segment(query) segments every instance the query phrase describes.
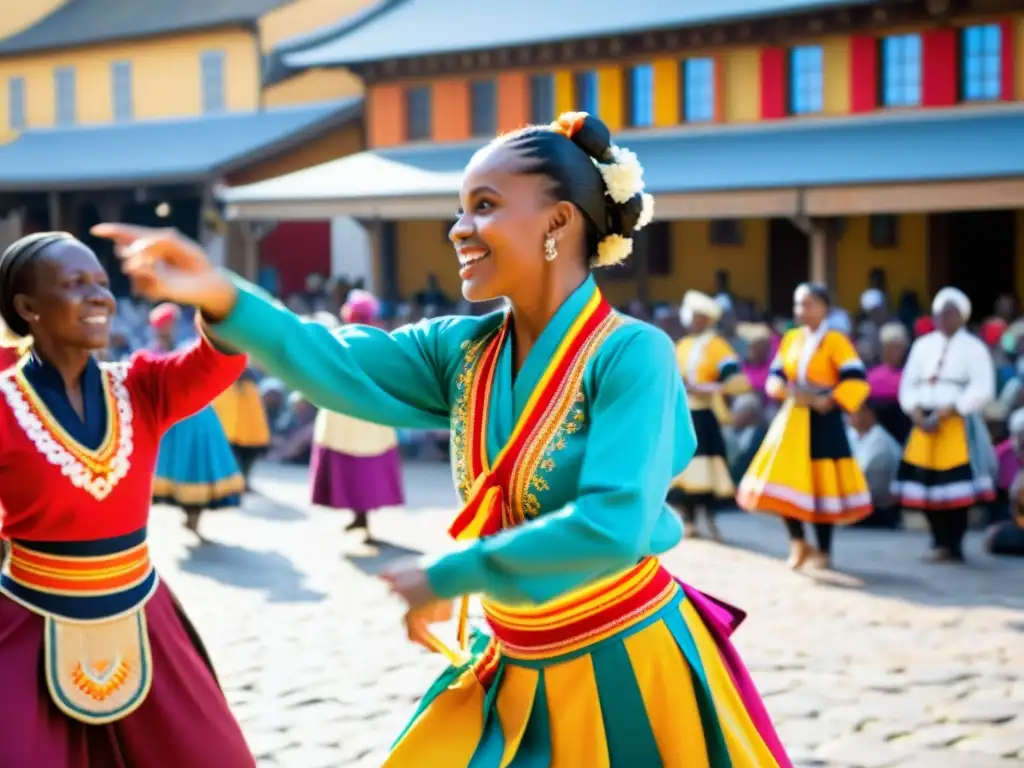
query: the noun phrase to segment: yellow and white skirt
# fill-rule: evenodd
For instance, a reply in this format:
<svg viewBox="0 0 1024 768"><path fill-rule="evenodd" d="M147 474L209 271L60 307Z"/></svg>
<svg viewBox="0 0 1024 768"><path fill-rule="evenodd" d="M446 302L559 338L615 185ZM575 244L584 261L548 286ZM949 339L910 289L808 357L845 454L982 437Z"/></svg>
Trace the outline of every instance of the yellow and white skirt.
<svg viewBox="0 0 1024 768"><path fill-rule="evenodd" d="M752 682L730 643L720 604L674 580L654 558L648 558L631 570L539 607L513 608L484 601L484 609L494 637L475 634L470 663L446 670L430 689L386 761L385 768L500 768L523 765L563 768L633 768L639 766L684 766L695 768L787 768L791 766Z"/></svg>
<svg viewBox="0 0 1024 768"><path fill-rule="evenodd" d="M700 506L712 506L723 501L733 501L735 490L726 459L726 447L719 422L712 409L698 409L691 411L697 443L696 453L681 474L672 482L669 493L669 499L673 504Z"/></svg>
<svg viewBox="0 0 1024 768"><path fill-rule="evenodd" d="M892 489L897 505L906 508L925 511L965 508L981 502L987 502L996 498L993 476L979 469L976 454L981 451L981 447L971 433L977 426L960 416L952 416L941 421L935 432L930 433L914 427L909 435Z"/></svg>
<svg viewBox="0 0 1024 768"><path fill-rule="evenodd" d="M860 521L870 515L873 508L866 480L850 449L841 412L837 409L823 415L789 401L785 403L773 421L767 435L742 480L737 495L738 506L749 512L767 512L807 522L846 525Z"/></svg>

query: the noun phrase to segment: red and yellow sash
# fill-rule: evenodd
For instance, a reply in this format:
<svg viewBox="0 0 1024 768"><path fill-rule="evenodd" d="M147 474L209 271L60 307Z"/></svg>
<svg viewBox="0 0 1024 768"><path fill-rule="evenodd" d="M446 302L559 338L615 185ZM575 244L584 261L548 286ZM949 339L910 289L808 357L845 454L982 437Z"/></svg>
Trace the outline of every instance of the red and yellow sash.
<svg viewBox="0 0 1024 768"><path fill-rule="evenodd" d="M489 419L490 394L500 352L508 333L510 323L508 318L483 351L469 385L467 457L468 469L474 481L463 507L448 530L455 540L468 540L490 535L524 521L523 510L510 508L507 491L510 477L539 427L552 415L549 406L559 400L561 393L579 379L571 374L574 368L582 369L606 335L608 325L614 317L611 307L596 290L560 344L534 389L508 440L491 467L487 451L487 427Z"/></svg>
<svg viewBox="0 0 1024 768"><path fill-rule="evenodd" d="M492 465L488 458L487 439L491 390L501 350L509 331L510 316L487 344L469 375L466 429L467 470L473 482L462 508L449 529L450 536L461 541L484 537L523 523L526 515L520 505L510 503L509 485L523 459L543 448L564 415L564 409L557 406L573 396L580 383L585 366L615 325L615 315L599 291L595 291L562 340L536 385L509 438ZM463 598L459 620L459 647L464 652L468 644L468 598ZM465 660L458 654L433 637L435 648L455 663Z"/></svg>

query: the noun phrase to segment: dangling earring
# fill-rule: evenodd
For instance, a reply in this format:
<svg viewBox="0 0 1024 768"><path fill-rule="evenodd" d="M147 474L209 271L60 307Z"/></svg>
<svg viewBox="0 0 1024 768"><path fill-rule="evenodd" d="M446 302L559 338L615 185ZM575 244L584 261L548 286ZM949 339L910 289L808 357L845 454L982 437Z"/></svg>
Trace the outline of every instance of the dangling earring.
<svg viewBox="0 0 1024 768"><path fill-rule="evenodd" d="M35 322L39 322L40 318L40 314L34 314L32 317L32 321Z"/></svg>
<svg viewBox="0 0 1024 768"><path fill-rule="evenodd" d="M552 262L557 258L558 254L556 242L555 238L549 233L546 237L544 243L544 255L547 262Z"/></svg>

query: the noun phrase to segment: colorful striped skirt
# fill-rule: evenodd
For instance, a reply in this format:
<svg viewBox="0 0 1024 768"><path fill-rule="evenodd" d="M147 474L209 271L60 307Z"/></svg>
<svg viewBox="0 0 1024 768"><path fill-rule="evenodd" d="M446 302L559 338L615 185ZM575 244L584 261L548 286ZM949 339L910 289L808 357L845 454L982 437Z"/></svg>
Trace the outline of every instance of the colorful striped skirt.
<svg viewBox="0 0 1024 768"><path fill-rule="evenodd" d="M868 517L873 510L870 492L865 478L851 451L842 415L838 408L824 415L788 400L774 419L766 436L742 480L736 498L739 506L746 511L772 513L806 522L849 525Z"/></svg>
<svg viewBox="0 0 1024 768"><path fill-rule="evenodd" d="M684 766L695 768L787 768L791 766L751 679L728 639L734 619L720 604L676 581L651 557L629 571L536 608L512 608L485 601L484 609L494 636L474 635L470 662L447 669L432 686L384 765L388 768L435 766L479 768L542 766L589 768L655 766Z"/></svg>
<svg viewBox="0 0 1024 768"><path fill-rule="evenodd" d="M982 443L983 435L974 433L985 429L984 425L957 415L941 421L934 432L926 432L916 427L911 430L892 489L896 505L915 510L930 511L970 507L977 503L990 501L995 498L994 467L985 467L981 454L986 451L991 452L991 446Z"/></svg>
<svg viewBox="0 0 1024 768"><path fill-rule="evenodd" d="M160 444L153 489L153 502L186 507L190 506L208 509L237 506L245 489L245 481L217 414L212 407L208 406L192 416L179 422L166 432Z"/></svg>
<svg viewBox="0 0 1024 768"><path fill-rule="evenodd" d="M699 409L691 411L697 442L696 453L683 471L672 483L669 493L670 500L673 504L700 506L714 506L723 502L731 503L734 499L735 489L726 459L726 447L719 422L712 409Z"/></svg>

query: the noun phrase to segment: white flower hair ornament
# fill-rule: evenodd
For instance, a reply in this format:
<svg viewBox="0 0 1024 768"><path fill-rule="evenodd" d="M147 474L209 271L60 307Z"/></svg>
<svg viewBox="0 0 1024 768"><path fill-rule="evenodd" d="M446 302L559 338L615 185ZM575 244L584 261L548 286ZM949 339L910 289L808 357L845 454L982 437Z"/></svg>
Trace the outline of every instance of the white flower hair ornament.
<svg viewBox="0 0 1024 768"><path fill-rule="evenodd" d="M633 231L638 231L650 224L654 215L654 197L644 191L643 168L634 152L613 144L610 150L611 159L607 162L593 160L605 183L607 195L618 205L625 205L638 194L642 194L642 211ZM621 263L631 255L633 248L633 238L617 233L612 233L603 238L598 244L596 266L611 266Z"/></svg>

